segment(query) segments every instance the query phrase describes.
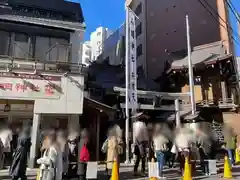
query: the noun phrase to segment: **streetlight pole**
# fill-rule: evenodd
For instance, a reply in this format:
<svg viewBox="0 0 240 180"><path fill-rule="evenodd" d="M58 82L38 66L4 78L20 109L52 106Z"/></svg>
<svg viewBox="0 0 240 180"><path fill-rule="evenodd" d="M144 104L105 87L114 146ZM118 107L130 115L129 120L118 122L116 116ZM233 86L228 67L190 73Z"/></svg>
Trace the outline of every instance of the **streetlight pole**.
<svg viewBox="0 0 240 180"><path fill-rule="evenodd" d="M188 62L189 78L190 93L191 103L192 115L195 115L196 111L196 107L194 91L194 80L192 64L191 56L191 52L190 35L190 31L188 15L186 15L186 23L187 37L187 41L188 57Z"/></svg>

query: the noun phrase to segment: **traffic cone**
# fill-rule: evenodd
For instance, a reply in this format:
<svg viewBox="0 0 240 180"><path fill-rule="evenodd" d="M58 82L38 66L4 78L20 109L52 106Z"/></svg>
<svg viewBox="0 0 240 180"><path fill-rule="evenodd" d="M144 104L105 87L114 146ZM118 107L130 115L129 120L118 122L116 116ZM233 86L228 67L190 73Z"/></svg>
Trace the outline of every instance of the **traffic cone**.
<svg viewBox="0 0 240 180"><path fill-rule="evenodd" d="M157 177L150 177L150 179L148 180L157 180ZM153 157L151 161L153 163L155 163L155 161Z"/></svg>
<svg viewBox="0 0 240 180"><path fill-rule="evenodd" d="M240 163L240 157L238 149L236 147L235 154L235 162L236 164Z"/></svg>
<svg viewBox="0 0 240 180"><path fill-rule="evenodd" d="M118 164L115 158L113 165L112 171L111 180L120 180L119 175L119 171Z"/></svg>
<svg viewBox="0 0 240 180"><path fill-rule="evenodd" d="M187 156L185 159L184 172L183 176L183 180L192 180L191 169L189 162L189 160Z"/></svg>
<svg viewBox="0 0 240 180"><path fill-rule="evenodd" d="M224 177L222 178L231 178L229 179L233 178L232 175L231 168L229 162L229 160L227 156L225 156L224 161Z"/></svg>

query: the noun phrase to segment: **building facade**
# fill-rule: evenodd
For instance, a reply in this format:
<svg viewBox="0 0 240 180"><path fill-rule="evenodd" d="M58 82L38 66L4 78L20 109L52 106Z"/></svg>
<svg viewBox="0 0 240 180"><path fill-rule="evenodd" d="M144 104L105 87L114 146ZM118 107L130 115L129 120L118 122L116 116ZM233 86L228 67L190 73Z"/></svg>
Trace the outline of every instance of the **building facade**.
<svg viewBox="0 0 240 180"><path fill-rule="evenodd" d="M86 65L88 68L89 64L90 66L92 61L91 59L92 47L91 49L90 41L87 41L83 43L82 48L82 64Z"/></svg>
<svg viewBox="0 0 240 180"><path fill-rule="evenodd" d="M98 27L95 31L91 33L90 38L90 43L92 50L91 57L91 61L96 61L100 55L101 55L104 48L104 43L106 39L110 36L111 32L109 29L102 27Z"/></svg>
<svg viewBox="0 0 240 180"><path fill-rule="evenodd" d="M232 49L232 43L226 22L228 22L227 8L225 4L224 0L215 0L207 3L203 2L205 6L209 9L213 15L210 14L200 2L199 0L193 0L190 2L187 0L180 1L176 0L166 1L161 1L157 3L153 1L141 0L127 0L126 3L139 17L139 23L142 22L142 39L138 40L138 44L143 44L144 64L145 71L148 77L155 78L160 76L164 69L166 61L170 59L170 54L187 48L185 15L189 15L191 34L191 43L192 47L219 41L223 41L228 52L231 53Z"/></svg>
<svg viewBox="0 0 240 180"><path fill-rule="evenodd" d="M84 21L81 8L79 4L57 0L48 2L31 0L9 0L1 4L0 11L0 71L0 100L1 104L0 115L1 119L6 121L13 129L26 124L32 124L32 143L30 155L30 167L34 166L35 160L38 150L38 145L37 141L40 131L51 127L55 127L65 129L72 131L78 131L79 127L79 116L83 111L84 72L81 62L81 46L79 42L83 40L83 37L85 28L83 24ZM57 2L58 6L54 6Z"/></svg>

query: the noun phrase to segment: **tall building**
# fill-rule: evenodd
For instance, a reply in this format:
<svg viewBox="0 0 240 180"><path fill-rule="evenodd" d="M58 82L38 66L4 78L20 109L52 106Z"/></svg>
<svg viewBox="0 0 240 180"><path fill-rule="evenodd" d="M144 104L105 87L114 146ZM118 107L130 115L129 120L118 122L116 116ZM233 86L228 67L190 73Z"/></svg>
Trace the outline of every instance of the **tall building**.
<svg viewBox="0 0 240 180"><path fill-rule="evenodd" d="M138 40L137 38L138 50L138 56L142 56L143 58L145 72L148 77L155 78L161 76L165 66L166 61L171 59L171 55L177 52L187 48L185 15L189 15L191 34L191 43L192 47L220 41L222 41L229 54L232 52L232 44L228 29L226 22L228 22L227 8L224 0L214 0L210 1L196 0L163 0L158 2L145 0L126 0L126 4L132 9L139 18L137 28ZM210 8L211 13L208 12L205 7ZM205 5L207 1L208 5Z"/></svg>
<svg viewBox="0 0 240 180"><path fill-rule="evenodd" d="M82 64L86 65L88 67L91 63L92 62L91 57L92 49L90 43L90 41L87 41L83 43L82 48Z"/></svg>
<svg viewBox="0 0 240 180"><path fill-rule="evenodd" d="M110 36L111 32L111 31L106 28L102 27L98 27L95 31L91 33L90 38L91 52L91 61L96 61L98 58L102 53L102 51L104 47L104 43L106 39Z"/></svg>

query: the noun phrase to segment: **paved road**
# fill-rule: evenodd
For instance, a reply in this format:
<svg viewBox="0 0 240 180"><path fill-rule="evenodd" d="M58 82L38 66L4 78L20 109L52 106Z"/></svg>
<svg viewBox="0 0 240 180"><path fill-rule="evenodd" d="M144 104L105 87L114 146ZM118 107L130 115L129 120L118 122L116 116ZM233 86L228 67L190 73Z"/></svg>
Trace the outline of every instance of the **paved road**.
<svg viewBox="0 0 240 180"><path fill-rule="evenodd" d="M147 176L143 177L138 176L140 177L133 176L132 169L132 167L128 166L121 165L120 172L120 178L121 180L125 179L132 180L145 180L149 179ZM164 170L164 173L168 180L177 180L181 179L180 172L179 174L178 168L174 168L172 169L168 169ZM215 180L217 180L221 179L222 173L219 174L215 176L208 177L201 175L200 171L197 171L196 174L193 179ZM37 169L30 169L27 171L28 179L30 180L34 180L36 179L36 175ZM8 176L8 170L1 170L0 173L0 180L8 180L12 179ZM104 170L104 166L99 166L99 180L106 180L106 174ZM240 166L235 166L233 169L233 173L234 179L238 179L240 180ZM218 163L218 167L220 167L220 172L223 168L223 164L222 163Z"/></svg>

